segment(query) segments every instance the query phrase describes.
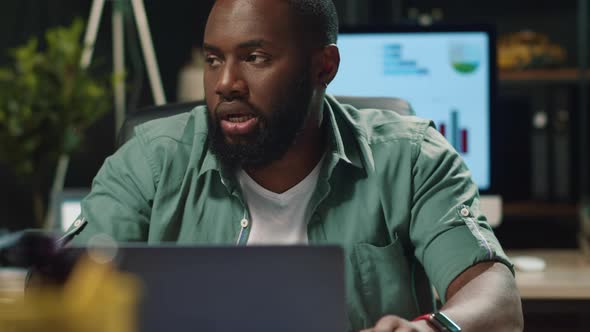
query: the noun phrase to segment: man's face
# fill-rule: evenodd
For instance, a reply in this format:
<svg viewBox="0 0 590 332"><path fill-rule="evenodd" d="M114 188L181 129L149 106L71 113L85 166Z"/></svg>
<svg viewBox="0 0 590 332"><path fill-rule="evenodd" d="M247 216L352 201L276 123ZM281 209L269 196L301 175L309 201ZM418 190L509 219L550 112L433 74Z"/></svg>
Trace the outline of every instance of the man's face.
<svg viewBox="0 0 590 332"><path fill-rule="evenodd" d="M291 21L287 1L265 0L246 1L234 0L218 0L213 8L208 20L204 37L204 47L206 62L204 80L207 105L209 110L209 136L212 150L225 166L234 167L240 166L261 167L281 158L293 143L304 124L308 111L313 89L311 80L310 57L298 46L300 37Z"/></svg>

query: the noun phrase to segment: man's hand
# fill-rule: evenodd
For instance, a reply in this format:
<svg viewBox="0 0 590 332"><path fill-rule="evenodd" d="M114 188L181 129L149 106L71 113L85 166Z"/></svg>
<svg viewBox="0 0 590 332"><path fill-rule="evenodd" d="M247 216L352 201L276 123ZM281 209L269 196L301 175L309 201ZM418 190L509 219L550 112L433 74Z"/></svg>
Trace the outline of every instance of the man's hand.
<svg viewBox="0 0 590 332"><path fill-rule="evenodd" d="M392 315L388 315L380 319L373 328L366 329L359 332L433 332L436 331L429 327L427 322L423 320L415 322L411 322L397 316Z"/></svg>
<svg viewBox="0 0 590 332"><path fill-rule="evenodd" d="M488 331L519 332L523 331L523 318L520 298L514 278L509 269L502 263L490 261L479 263L467 269L451 282L446 293L447 302L441 309L449 316L465 331ZM430 332L435 330L424 320L411 322L396 316L385 316L376 323L375 327L360 331L365 332L397 331L395 332L407 331Z"/></svg>

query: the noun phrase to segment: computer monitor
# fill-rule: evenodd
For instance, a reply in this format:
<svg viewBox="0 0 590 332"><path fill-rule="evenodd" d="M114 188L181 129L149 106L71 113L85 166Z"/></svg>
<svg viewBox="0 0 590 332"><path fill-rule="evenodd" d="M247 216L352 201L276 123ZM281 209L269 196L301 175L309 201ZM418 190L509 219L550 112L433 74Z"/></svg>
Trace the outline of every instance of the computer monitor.
<svg viewBox="0 0 590 332"><path fill-rule="evenodd" d="M490 117L494 107L496 82L495 35L493 27L487 26L460 26L403 27L397 26L382 28L345 29L339 34L338 45L341 55L340 67L335 79L329 86L328 93L336 95L380 97L397 97L407 100L415 111L417 116L433 120L439 130L462 156L470 169L480 190L486 193L491 192L492 185L491 138Z"/></svg>
<svg viewBox="0 0 590 332"><path fill-rule="evenodd" d="M52 215L53 221L54 229L60 233L65 232L81 213L81 200L90 192L90 188L67 188L57 193L52 199L53 217Z"/></svg>

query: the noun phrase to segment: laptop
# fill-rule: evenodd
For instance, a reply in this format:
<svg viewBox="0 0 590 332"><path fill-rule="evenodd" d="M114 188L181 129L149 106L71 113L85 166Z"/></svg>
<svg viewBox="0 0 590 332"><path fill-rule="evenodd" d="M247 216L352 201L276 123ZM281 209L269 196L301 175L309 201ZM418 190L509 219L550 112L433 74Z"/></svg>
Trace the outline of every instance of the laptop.
<svg viewBox="0 0 590 332"><path fill-rule="evenodd" d="M182 332L187 331L258 331L309 332L344 331L348 329L345 303L344 262L341 248L332 246L227 247L125 246L119 248L116 261L120 270L133 273L141 279L143 288L139 310L139 331L145 332L168 331Z"/></svg>

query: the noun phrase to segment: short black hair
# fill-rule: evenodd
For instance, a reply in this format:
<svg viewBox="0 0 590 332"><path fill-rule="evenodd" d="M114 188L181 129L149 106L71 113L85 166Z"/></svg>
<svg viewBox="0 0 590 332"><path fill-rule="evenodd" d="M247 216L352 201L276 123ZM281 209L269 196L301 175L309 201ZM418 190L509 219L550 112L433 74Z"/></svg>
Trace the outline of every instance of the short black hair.
<svg viewBox="0 0 590 332"><path fill-rule="evenodd" d="M332 0L287 0L294 12L298 16L304 38L314 43L314 46L325 46L331 44L336 44L338 33L338 17L336 9Z"/></svg>

